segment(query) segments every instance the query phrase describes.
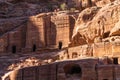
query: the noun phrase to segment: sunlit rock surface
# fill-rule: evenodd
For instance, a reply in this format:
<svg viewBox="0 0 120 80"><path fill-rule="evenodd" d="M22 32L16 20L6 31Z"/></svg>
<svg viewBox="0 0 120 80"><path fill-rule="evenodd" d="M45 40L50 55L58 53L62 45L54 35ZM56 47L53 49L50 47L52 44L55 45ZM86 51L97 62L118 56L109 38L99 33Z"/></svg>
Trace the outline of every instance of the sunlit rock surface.
<svg viewBox="0 0 120 80"><path fill-rule="evenodd" d="M119 1L117 2L116 2L108 4L105 6L101 8L96 7L88 8L84 10L80 13L78 18L76 22L74 31L73 38L73 40L76 35L77 37L78 32L82 37L83 39L84 37L84 41L85 39L87 43L90 43L99 42L103 39L116 34L117 36L117 32L119 36L119 30L118 26L119 22L119 13L120 15L119 10L120 5ZM74 40L73 41L74 43Z"/></svg>
<svg viewBox="0 0 120 80"><path fill-rule="evenodd" d="M120 54L119 56L120 50L120 26L119 28L120 20L120 0L67 0L69 1L63 0L54 0L50 1L46 0L0 0L0 64L0 80L119 80L120 78L120 65L119 67L120 61ZM60 11L60 5L64 3L67 5L67 11ZM74 8L77 9L78 10L74 10Z"/></svg>

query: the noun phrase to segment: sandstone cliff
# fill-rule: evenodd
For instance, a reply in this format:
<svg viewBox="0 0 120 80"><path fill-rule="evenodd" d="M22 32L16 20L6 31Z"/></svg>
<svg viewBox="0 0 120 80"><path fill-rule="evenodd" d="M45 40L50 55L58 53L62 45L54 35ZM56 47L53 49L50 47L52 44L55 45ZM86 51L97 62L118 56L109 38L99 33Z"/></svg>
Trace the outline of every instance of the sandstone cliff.
<svg viewBox="0 0 120 80"><path fill-rule="evenodd" d="M119 26L120 22L119 24L120 16L120 2L115 1L115 2L110 3L101 8L97 7L94 7L88 8L84 10L80 13L75 25L73 37L73 43L77 41L78 41L79 40L76 40L79 39L80 42L84 40L84 42L85 43L81 42L84 43L82 44L86 43L90 44L96 42L100 42L106 38L110 37L111 36L115 36L119 35ZM76 39L75 37L82 37Z"/></svg>
<svg viewBox="0 0 120 80"><path fill-rule="evenodd" d="M13 70L19 67L21 68L25 67L34 66L38 66L44 64L46 64L60 60L61 61L68 59L80 59L84 57L102 57L107 55L108 57L112 55L113 58L113 52L115 56L120 54L119 53L120 43L119 45L120 37L120 26L119 28L120 20L120 1L108 0L91 0L85 0L81 2L82 6L80 8L82 7L82 11L79 13L77 20L75 24L75 28L74 26L73 28L74 22L73 16L71 16L62 12L57 14L56 13L51 14L52 18L49 15L41 17L42 16L41 12L47 12L49 11L48 7L46 7L45 3L44 5L40 5L33 2L38 2L41 0L24 0L26 1L20 0L0 0L0 35L4 35L0 37L1 41L0 42L0 49L2 49L7 53L11 52L14 53L14 51L13 47L17 47L18 51L17 53L15 49L16 55L12 54L4 56L0 56L0 62L2 63L0 66L0 75L3 75L5 71L12 70ZM56 46L64 40L63 45L69 42L69 37L71 42L70 46L74 46L71 48L64 48L66 49L62 51L62 50L54 49L58 51L55 52L55 51L51 49L47 49L47 47L41 48L40 47L36 49L36 44L34 44L34 48L33 45L33 39L38 46L39 45L38 43L40 39L45 39L46 42L47 40L47 44L50 44L55 43ZM24 48L27 41L29 42L28 48ZM34 51L33 53L40 53L40 55L38 54L30 54L29 55L30 51ZM26 33L29 33L28 37L27 39L26 37ZM9 42L4 45L4 41ZM72 41L71 41L71 37L73 31ZM19 52L23 54L17 54L20 50L21 52ZM23 25L24 21L27 24ZM26 27L28 27L28 30L25 30ZM118 42L116 43L109 43L110 42ZM36 17L37 14L41 14L37 16ZM8 50L10 52L7 52L7 48ZM108 42L108 43L104 43L104 42ZM96 43L95 45L92 43ZM20 46L20 49L19 48L18 46ZM87 4L85 3L88 2ZM76 12L75 15L76 17ZM47 32L48 34L45 33ZM41 41L40 44L41 46ZM29 54L24 54L27 53ZM10 59L7 58L9 57Z"/></svg>

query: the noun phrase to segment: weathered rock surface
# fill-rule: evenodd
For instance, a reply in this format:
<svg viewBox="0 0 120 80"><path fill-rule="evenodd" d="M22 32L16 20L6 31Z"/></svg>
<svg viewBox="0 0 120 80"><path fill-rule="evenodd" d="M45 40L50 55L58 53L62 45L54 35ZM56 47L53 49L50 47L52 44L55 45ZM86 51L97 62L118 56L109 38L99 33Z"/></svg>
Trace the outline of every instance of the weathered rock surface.
<svg viewBox="0 0 120 80"><path fill-rule="evenodd" d="M53 79L56 74L54 69L59 69L59 68L56 67L59 65L49 66L45 65L50 63L59 61L63 61L60 65L59 64L60 70L58 70L58 78L60 77L61 80L61 74L63 79L65 79L65 73L60 73L61 71L65 72L61 69L61 67L64 63L64 60L87 58L88 57L101 57L105 56L112 57L120 57L119 52L120 54L119 48L120 50L120 26L119 28L120 22L120 2L118 1L112 2L115 0L91 0L86 0L82 1L80 8L84 9L82 12L81 11L74 27L74 22L73 15L69 15L66 11L55 13L46 13L40 14L38 13L49 11L48 6L47 8L45 4L43 5L35 4L34 1L39 3L39 0L24 0L26 1L20 0L22 1L16 0L8 0L4 1L0 0L0 35L4 35L0 37L0 44L1 53L7 53L7 48L11 50L8 50L8 54L5 56L0 56L0 62L2 63L0 66L0 75L3 75L5 72L13 70L18 68L22 68L32 66L37 66L44 65L48 67L44 67L43 74L45 69L46 70L48 70L52 69L49 77L53 76L52 77L51 80L55 80ZM107 58L103 58L105 59L93 60L94 65L92 65L93 73L96 74L94 70L95 70L96 61L100 64L104 65L105 64L112 64L113 62L111 59L109 63ZM88 77L92 77L96 78L96 76L86 75L87 72L91 74L91 72L89 72L86 68L84 75L85 73L83 80L88 80ZM86 62L82 61L83 64L79 63L79 64L85 66L87 63L87 69L89 64L90 69L91 71L91 66L88 59ZM59 48L62 44L61 48L66 48L64 49L56 50L56 51L51 49L55 46L57 49L59 45ZM9 51L13 53L15 52L17 53L20 51L24 51L19 54L9 54ZM45 47L41 46L41 42L39 43L40 39L43 43L44 42ZM99 65L99 70L106 69L108 66L104 68L102 65L102 69ZM67 47L70 40L72 42L68 45L72 47L71 48ZM109 66L108 72L113 68ZM29 52L34 51L34 55ZM49 76L48 75L46 76L41 76L47 78ZM71 76L68 80L72 78L75 76ZM72 33L73 34L72 41L71 39ZM51 75L52 71L55 75ZM102 76L99 71L99 76ZM91 78L91 80L97 80L92 78ZM26 46L25 46L27 43L28 42L27 48ZM111 76L109 80L112 80ZM36 53L42 53L40 54L35 54ZM25 30L26 26L28 28ZM42 73L42 67L40 70L41 70ZM39 48L36 46L40 46ZM22 24L25 23L25 25ZM25 37L28 36L28 38Z"/></svg>
<svg viewBox="0 0 120 80"><path fill-rule="evenodd" d="M0 56L0 61L2 64L0 66L0 76L5 75L3 74L9 71L22 68L26 67L35 66L39 66L44 64L44 65L52 62L56 60L57 60L57 55L59 55L59 52L55 52L51 53L46 53L46 55L44 54L22 54L12 55L8 55Z"/></svg>
<svg viewBox="0 0 120 80"><path fill-rule="evenodd" d="M79 33L84 39L88 43L100 42L101 40L110 36L117 35L119 35L119 28L118 24L119 26L120 15L119 17L120 11L120 5L119 1L117 2L115 2L108 4L102 8L101 9L97 7L88 8L84 10L80 13L78 18L76 22L76 25L74 31L73 40L74 38L74 37L78 36L77 34ZM73 42L75 41L74 39Z"/></svg>
<svg viewBox="0 0 120 80"><path fill-rule="evenodd" d="M99 7L103 7L107 4L112 2L116 0L92 0L92 1L95 5Z"/></svg>
<svg viewBox="0 0 120 80"><path fill-rule="evenodd" d="M11 3L11 4L3 2L1 4L0 2L1 6L0 4L0 11L1 9L0 14L0 18L4 18L17 17L30 16L38 14L42 12L48 12L49 10L44 4L42 7L42 5L30 3L24 2L22 2L14 4Z"/></svg>
<svg viewBox="0 0 120 80"><path fill-rule="evenodd" d="M14 31L13 30L18 27L22 24L26 23L27 19L27 17L21 17L17 18L12 18L4 19L0 19L0 35L4 35L2 34L6 33L10 31Z"/></svg>

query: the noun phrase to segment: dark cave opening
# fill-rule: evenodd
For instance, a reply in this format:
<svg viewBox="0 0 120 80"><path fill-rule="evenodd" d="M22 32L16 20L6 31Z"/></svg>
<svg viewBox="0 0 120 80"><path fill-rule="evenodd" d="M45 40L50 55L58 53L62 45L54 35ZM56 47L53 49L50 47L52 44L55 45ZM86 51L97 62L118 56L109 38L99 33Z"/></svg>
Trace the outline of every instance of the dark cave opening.
<svg viewBox="0 0 120 80"><path fill-rule="evenodd" d="M16 46L12 46L12 53L16 53Z"/></svg>
<svg viewBox="0 0 120 80"><path fill-rule="evenodd" d="M62 49L62 46L63 44L60 40L59 43L58 48L61 49Z"/></svg>
<svg viewBox="0 0 120 80"><path fill-rule="evenodd" d="M64 71L66 75L66 77L70 77L67 75L78 75L80 78L82 75L82 71L81 67L77 64L69 64L65 66L64 67Z"/></svg>
<svg viewBox="0 0 120 80"><path fill-rule="evenodd" d="M36 50L36 45L34 43L33 48L33 50L31 51L35 52Z"/></svg>
<svg viewBox="0 0 120 80"><path fill-rule="evenodd" d="M118 64L118 57L114 57L113 60L113 64Z"/></svg>

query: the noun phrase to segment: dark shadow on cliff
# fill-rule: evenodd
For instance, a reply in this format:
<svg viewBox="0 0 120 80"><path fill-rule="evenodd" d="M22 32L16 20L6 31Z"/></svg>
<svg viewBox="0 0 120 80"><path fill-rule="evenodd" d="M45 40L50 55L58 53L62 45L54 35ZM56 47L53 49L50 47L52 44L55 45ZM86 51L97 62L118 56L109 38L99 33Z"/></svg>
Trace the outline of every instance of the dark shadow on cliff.
<svg viewBox="0 0 120 80"><path fill-rule="evenodd" d="M69 37L70 41L72 41L73 31L75 26L76 18L75 20L74 16L70 16L70 30L69 28L70 32L69 35L70 33Z"/></svg>
<svg viewBox="0 0 120 80"><path fill-rule="evenodd" d="M56 27L55 23L51 21L50 26L50 33L46 33L49 34L50 34L49 43L47 46L50 46L51 44L51 48L53 44L53 48L55 44L56 46L56 37L57 33L56 35L57 31L56 33ZM47 28L46 27L46 29L47 29Z"/></svg>
<svg viewBox="0 0 120 80"><path fill-rule="evenodd" d="M39 48L44 48L45 46L45 28L43 20L42 22L43 18L40 16L41 17L37 16L33 16L35 17L30 17L28 23L27 24L26 39L26 48L30 48L32 52L34 52Z"/></svg>

